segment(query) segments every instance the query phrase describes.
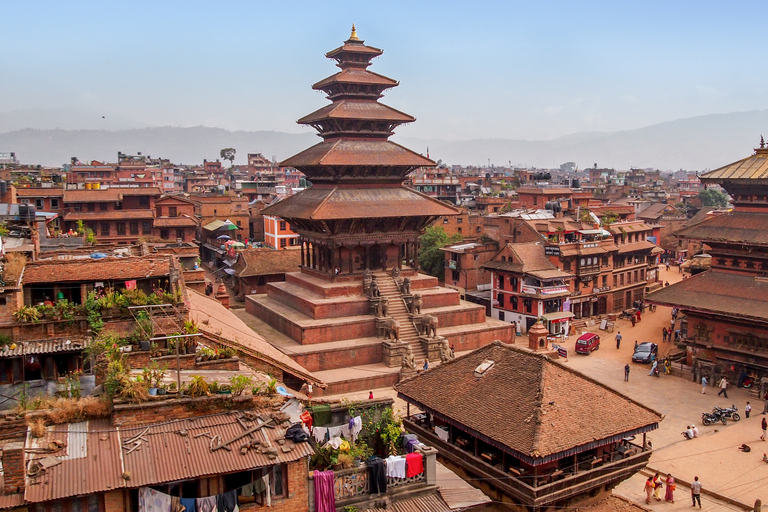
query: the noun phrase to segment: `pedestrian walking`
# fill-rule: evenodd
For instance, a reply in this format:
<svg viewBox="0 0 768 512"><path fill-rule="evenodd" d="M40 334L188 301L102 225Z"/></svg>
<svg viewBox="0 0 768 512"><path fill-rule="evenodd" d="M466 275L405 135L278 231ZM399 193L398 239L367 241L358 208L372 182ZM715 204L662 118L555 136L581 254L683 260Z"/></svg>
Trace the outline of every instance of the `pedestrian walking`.
<svg viewBox="0 0 768 512"><path fill-rule="evenodd" d="M762 441L766 441L767 437L768 423L765 418L763 418L761 423L762 433L761 439Z"/></svg>
<svg viewBox="0 0 768 512"><path fill-rule="evenodd" d="M695 508L697 501L700 509L701 507L701 501L700 496L702 488L702 485L697 476L694 477L694 482L691 483L691 493L693 506Z"/></svg>
<svg viewBox="0 0 768 512"><path fill-rule="evenodd" d="M659 473L655 473L653 480L654 488L654 497L655 497L657 501L661 501L661 490L663 487L662 479L660 477Z"/></svg>
<svg viewBox="0 0 768 512"><path fill-rule="evenodd" d="M652 376L657 369L658 365L658 361L654 361L650 371L649 376Z"/></svg>
<svg viewBox="0 0 768 512"><path fill-rule="evenodd" d="M651 502L652 492L653 494L654 488L653 477L649 476L645 483L644 489L646 493L646 504L650 504Z"/></svg>
<svg viewBox="0 0 768 512"><path fill-rule="evenodd" d="M637 351L638 346L638 342L639 341L635 340L634 345L634 350ZM768 404L768 397L766 400Z"/></svg>
<svg viewBox="0 0 768 512"><path fill-rule="evenodd" d="M707 378L703 376L701 379L702 389L701 393L705 395L705 391L708 384L708 382Z"/></svg>
<svg viewBox="0 0 768 512"><path fill-rule="evenodd" d="M642 309L638 309L638 311L636 313L637 321L639 322L641 321L641 317Z"/></svg>
<svg viewBox="0 0 768 512"><path fill-rule="evenodd" d="M636 315L634 314L630 316L630 318L633 328L635 325L637 320L636 319Z"/></svg>
<svg viewBox="0 0 768 512"><path fill-rule="evenodd" d="M621 332L619 331L616 336L616 348L619 349L622 338Z"/></svg>
<svg viewBox="0 0 768 512"><path fill-rule="evenodd" d="M749 418L752 408L749 401L747 401L745 408L745 414L746 418Z"/></svg>
<svg viewBox="0 0 768 512"><path fill-rule="evenodd" d="M629 364L626 364L624 368L624 381L627 382L629 381L630 368Z"/></svg>
<svg viewBox="0 0 768 512"><path fill-rule="evenodd" d="M369 395L368 399L371 400L374 398L373 393L372 391L369 391Z"/></svg>
<svg viewBox="0 0 768 512"><path fill-rule="evenodd" d="M670 329L669 331L670 333L674 331L675 325L675 318L673 317L670 321Z"/></svg>
<svg viewBox="0 0 768 512"><path fill-rule="evenodd" d="M428 358L425 358L423 364L423 370L425 371L429 369L429 362ZM727 394L726 397L727 399Z"/></svg>
<svg viewBox="0 0 768 512"><path fill-rule="evenodd" d="M728 398L727 392L727 388L728 384L727 380L724 376L720 381L719 385L720 391L718 392L718 396L722 395L726 398Z"/></svg>
<svg viewBox="0 0 768 512"><path fill-rule="evenodd" d="M664 327L662 332L663 336L663 341L665 342L667 341L668 331L666 327Z"/></svg>
<svg viewBox="0 0 768 512"><path fill-rule="evenodd" d="M763 398L764 400L764 409L762 413L763 415L767 415L765 414L768 413L768 392L767 390Z"/></svg>
<svg viewBox="0 0 768 512"><path fill-rule="evenodd" d="M665 495L665 500L668 502L674 503L674 492L676 489L676 485L675 480L671 474L667 475L666 483L667 487Z"/></svg>

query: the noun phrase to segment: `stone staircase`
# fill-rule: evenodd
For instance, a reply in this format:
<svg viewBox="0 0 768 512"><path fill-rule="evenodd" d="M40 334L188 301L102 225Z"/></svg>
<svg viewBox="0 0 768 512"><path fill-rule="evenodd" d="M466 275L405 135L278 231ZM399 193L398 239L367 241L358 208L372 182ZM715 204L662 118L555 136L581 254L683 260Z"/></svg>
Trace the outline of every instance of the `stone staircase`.
<svg viewBox="0 0 768 512"><path fill-rule="evenodd" d="M388 298L388 315L398 322L400 327L400 341L409 343L417 366L419 368L426 356L426 354L418 337L418 333L414 324L410 318L409 313L401 294L394 279L391 275L385 272L372 272L382 296Z"/></svg>

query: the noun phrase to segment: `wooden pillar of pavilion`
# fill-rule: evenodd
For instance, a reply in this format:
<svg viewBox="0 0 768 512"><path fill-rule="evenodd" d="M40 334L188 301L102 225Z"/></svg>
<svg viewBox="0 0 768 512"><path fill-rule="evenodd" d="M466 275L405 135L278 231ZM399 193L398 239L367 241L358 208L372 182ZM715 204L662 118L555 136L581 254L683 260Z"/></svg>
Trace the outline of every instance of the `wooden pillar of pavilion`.
<svg viewBox="0 0 768 512"><path fill-rule="evenodd" d="M303 239L300 239L301 249L300 247L301 255L301 265L302 267L305 266L305 243Z"/></svg>

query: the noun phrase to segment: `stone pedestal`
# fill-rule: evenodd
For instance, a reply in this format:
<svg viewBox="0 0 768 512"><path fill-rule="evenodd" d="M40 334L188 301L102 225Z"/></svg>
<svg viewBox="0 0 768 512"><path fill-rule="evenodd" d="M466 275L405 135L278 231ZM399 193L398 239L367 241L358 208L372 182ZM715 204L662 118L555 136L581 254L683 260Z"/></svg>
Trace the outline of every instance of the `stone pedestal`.
<svg viewBox="0 0 768 512"><path fill-rule="evenodd" d="M384 364L390 367L401 367L403 356L406 354L409 344L405 342L387 340L383 342L382 351Z"/></svg>
<svg viewBox="0 0 768 512"><path fill-rule="evenodd" d="M224 307L229 308L229 295L226 289L226 287L223 283L220 284L216 293L215 297Z"/></svg>
<svg viewBox="0 0 768 512"><path fill-rule="evenodd" d="M431 337L420 335L419 339L427 357L432 364L440 361L440 348L445 339L441 336Z"/></svg>
<svg viewBox="0 0 768 512"><path fill-rule="evenodd" d="M401 382L404 380L408 379L417 375L417 370L413 369L413 370L400 369L399 380Z"/></svg>

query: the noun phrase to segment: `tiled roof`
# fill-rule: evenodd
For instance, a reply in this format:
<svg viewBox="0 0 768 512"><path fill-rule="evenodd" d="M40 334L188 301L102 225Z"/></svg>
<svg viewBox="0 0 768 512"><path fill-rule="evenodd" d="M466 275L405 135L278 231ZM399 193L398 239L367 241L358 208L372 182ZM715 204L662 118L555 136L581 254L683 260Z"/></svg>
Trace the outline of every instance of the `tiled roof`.
<svg viewBox="0 0 768 512"><path fill-rule="evenodd" d="M678 306L688 309L721 314L756 320L763 322L768 321L768 279L753 276L715 270L709 270L649 294L645 297L649 302L665 305Z"/></svg>
<svg viewBox="0 0 768 512"><path fill-rule="evenodd" d="M211 451L212 437L219 436L220 441L226 441L243 433L244 429L238 421L242 413L227 413L159 423L148 427L114 429L108 419L94 420L79 423L49 427L47 434L39 438L27 436L26 449L42 448L55 439L64 442L65 448L54 457L61 463L49 467L38 477L26 476L25 501L35 503L123 488L133 488L201 477L249 470L298 460L313 454L309 443L294 443L287 439L282 446L276 441L284 437L285 429L282 423L274 429L266 428L260 429L277 452L276 458L272 459L258 449L250 449L243 456L239 450L241 443L233 443L231 452L224 449ZM52 455L27 451L25 459L29 463ZM127 444L128 440L139 435L146 440L140 448L130 451L134 444ZM256 422L241 418L248 427L257 426ZM268 411L253 411L265 418L269 417Z"/></svg>
<svg viewBox="0 0 768 512"><path fill-rule="evenodd" d="M415 121L415 118L386 105L372 100L340 100L318 110L298 120L297 123L302 124L308 124L319 120L332 118L341 119L382 120L390 120L405 123Z"/></svg>
<svg viewBox="0 0 768 512"><path fill-rule="evenodd" d="M617 440L625 436L655 429L663 417L657 412L634 401L597 381L545 356L497 341L395 385L399 397L476 436L533 464L540 464ZM487 360L493 361L493 365L480 377L475 376L475 369Z"/></svg>
<svg viewBox="0 0 768 512"><path fill-rule="evenodd" d="M569 196L573 195L573 190L569 188L559 188L555 187L551 188L522 187L517 189L518 196L527 194L530 195L558 195Z"/></svg>
<svg viewBox="0 0 768 512"><path fill-rule="evenodd" d="M651 205L640 213L636 215L639 219L643 219L658 220L668 209L675 210L671 205L660 203L656 203Z"/></svg>
<svg viewBox="0 0 768 512"><path fill-rule="evenodd" d="M503 270L534 275L542 279L565 279L573 277L573 275L559 270L549 259L545 254L544 245L540 242L534 242L530 243L523 243L507 244L506 250L502 249L492 260L482 266L490 270ZM503 253L507 255L507 261L500 261L500 257Z"/></svg>
<svg viewBox="0 0 768 512"><path fill-rule="evenodd" d="M342 53L363 53L375 56L381 55L383 52L381 49L367 45L362 44L362 40L358 42L345 42L345 44L337 48L326 53L326 57L332 58Z"/></svg>
<svg viewBox="0 0 768 512"><path fill-rule="evenodd" d="M718 183L724 180L768 180L768 149L758 148L753 155L733 163L705 173L699 177L702 182L708 182L713 181Z"/></svg>
<svg viewBox="0 0 768 512"><path fill-rule="evenodd" d="M437 216L456 215L458 210L442 202L414 190L403 187L349 188L314 186L267 207L262 211L262 215L273 215L288 219L301 219L324 220L356 218L376 218L414 216Z"/></svg>
<svg viewBox="0 0 768 512"><path fill-rule="evenodd" d="M100 281L116 281L169 276L169 257L128 257L120 258L112 257L101 259L75 260L56 260L42 261L26 264L23 275L23 285L61 282Z"/></svg>
<svg viewBox="0 0 768 512"><path fill-rule="evenodd" d="M356 68L348 68L337 73L314 84L312 88L317 90L322 89L333 83L347 83L380 85L392 87L398 86L399 82L385 76L364 69Z"/></svg>
<svg viewBox="0 0 768 512"><path fill-rule="evenodd" d="M315 384L325 385L319 379L288 356L272 345L252 329L217 300L188 288L189 308L189 317L198 324L203 334L209 333L235 343L240 346L239 351L248 352L289 373Z"/></svg>
<svg viewBox="0 0 768 512"><path fill-rule="evenodd" d="M733 211L716 215L710 215L698 224L688 225L675 232L676 236L687 239L702 240L708 242L733 243L768 246L768 214L757 212L742 212Z"/></svg>
<svg viewBox="0 0 768 512"><path fill-rule="evenodd" d="M115 210L107 211L85 212L69 212L64 216L64 220L69 221L77 220L90 221L113 220L125 220L148 219L154 218L154 210L150 209L131 209L127 210Z"/></svg>
<svg viewBox="0 0 768 512"><path fill-rule="evenodd" d="M17 188L16 193L17 197L62 197L64 193L64 189L60 188Z"/></svg>
<svg viewBox="0 0 768 512"><path fill-rule="evenodd" d="M154 219L154 227L196 227L197 223L192 218L181 216L183 217L163 217Z"/></svg>
<svg viewBox="0 0 768 512"><path fill-rule="evenodd" d="M67 203L108 202L120 201L126 196L149 195L160 196L161 190L156 187L127 187L125 188L114 188L91 190L65 190L63 202Z"/></svg>
<svg viewBox="0 0 768 512"><path fill-rule="evenodd" d="M236 276L242 278L263 275L277 274L291 272L296 272L301 262L301 250L288 249L288 250L251 249L240 251L238 259L234 267L236 270Z"/></svg>
<svg viewBox="0 0 768 512"><path fill-rule="evenodd" d="M606 228L610 232L615 235L619 235L623 232L650 231L652 228L643 221L637 220L639 221L626 221L612 224Z"/></svg>
<svg viewBox="0 0 768 512"><path fill-rule="evenodd" d="M623 244L618 246L618 250L619 254L621 254L638 251L652 250L659 247L652 242L648 240L643 240L635 243Z"/></svg>
<svg viewBox="0 0 768 512"><path fill-rule="evenodd" d="M283 161L279 165L285 167L297 167L300 171L302 167L327 166L346 166L350 165L361 166L433 167L435 162L391 141L383 140L368 141L356 140L338 140L334 141L321 142Z"/></svg>

